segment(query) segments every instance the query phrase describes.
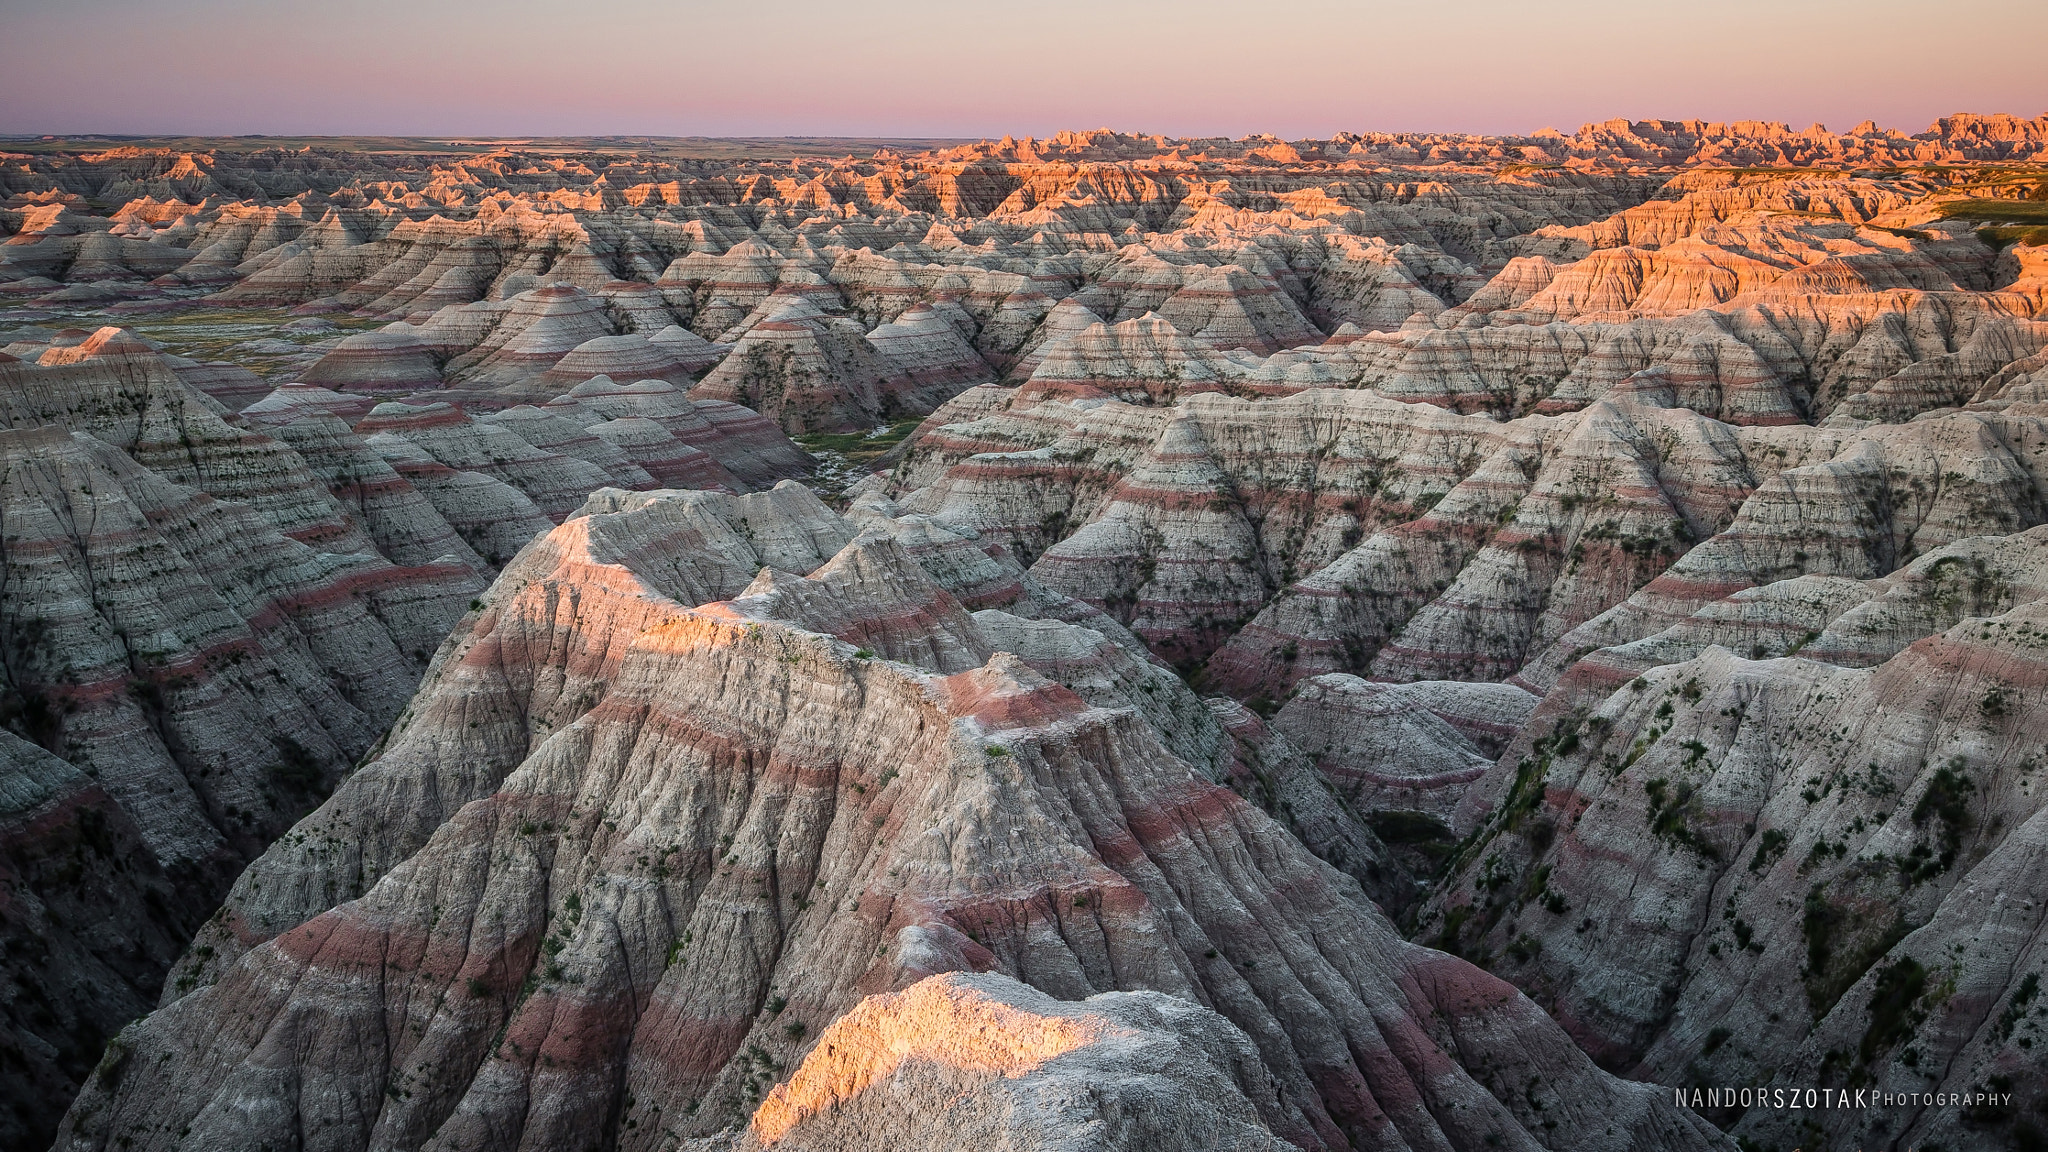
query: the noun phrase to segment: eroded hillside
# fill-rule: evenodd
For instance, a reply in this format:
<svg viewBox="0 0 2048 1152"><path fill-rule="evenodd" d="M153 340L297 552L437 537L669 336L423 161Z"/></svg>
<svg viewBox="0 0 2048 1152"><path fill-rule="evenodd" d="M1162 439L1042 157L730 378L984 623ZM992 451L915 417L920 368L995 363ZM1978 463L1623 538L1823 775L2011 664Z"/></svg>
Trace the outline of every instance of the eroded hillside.
<svg viewBox="0 0 2048 1152"><path fill-rule="evenodd" d="M1956 115L1922 133L1615 120L1567 136L1181 140L1092 131L904 154L707 159L618 146L451 151L44 149L0 156L0 379L8 807L10 1140L48 1136L37 1099L83 1081L60 1147L409 1147L837 1146L940 1106L989 1139L1050 1140L1020 1115L1066 1115L1118 1148L1189 1135L1120 1124L1147 1102L1299 1147L1701 1147L1808 1140L1775 1113L1692 1115L1641 1081L2018 1091L2013 1109L1828 1117L1863 1145L1998 1146L2034 1133L2044 940L2037 604L2048 493L2048 120ZM949 1048L945 1030L986 1018L1049 1039L1037 1052ZM1053 1104L1108 1062L1151 1069L1115 1103Z"/></svg>

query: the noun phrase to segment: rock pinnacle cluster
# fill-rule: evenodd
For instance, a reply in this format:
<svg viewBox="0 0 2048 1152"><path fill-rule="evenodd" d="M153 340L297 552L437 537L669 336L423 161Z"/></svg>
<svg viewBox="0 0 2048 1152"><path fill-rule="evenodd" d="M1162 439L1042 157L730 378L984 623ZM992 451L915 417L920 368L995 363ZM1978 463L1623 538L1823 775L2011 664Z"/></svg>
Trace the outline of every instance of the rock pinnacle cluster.
<svg viewBox="0 0 2048 1152"><path fill-rule="evenodd" d="M1346 133L1325 140L1185 139L1102 131L840 156L607 139L284 149L246 140L4 143L0 152L0 1145L67 1152L955 1149L2029 1149L2048 1140L2048 117L1955 114L1921 132L1625 119L1524 136ZM1875 1092L1899 1107L1784 1110L1719 1090Z"/></svg>

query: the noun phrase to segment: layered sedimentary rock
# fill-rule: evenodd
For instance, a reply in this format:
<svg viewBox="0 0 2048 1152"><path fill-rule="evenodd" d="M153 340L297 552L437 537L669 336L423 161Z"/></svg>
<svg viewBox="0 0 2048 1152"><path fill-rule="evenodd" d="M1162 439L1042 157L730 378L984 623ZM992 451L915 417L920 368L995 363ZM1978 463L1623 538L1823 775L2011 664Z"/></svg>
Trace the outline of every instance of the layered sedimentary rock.
<svg viewBox="0 0 2048 1152"><path fill-rule="evenodd" d="M413 486L378 448L359 435L342 419L323 410L294 408L290 418L270 426L272 435L298 452L312 474L324 483L333 498L360 526L381 553L395 563L411 565L458 564L484 575L496 567L486 563L423 489Z"/></svg>
<svg viewBox="0 0 2048 1152"><path fill-rule="evenodd" d="M1447 823L1468 785L1483 775L1493 760L1460 729L1473 728L1498 740L1523 728L1538 698L1511 685L1426 682L1397 685L1378 684L1334 672L1305 681L1274 720L1274 726L1308 754L1353 805L1375 811L1420 812Z"/></svg>
<svg viewBox="0 0 2048 1152"><path fill-rule="evenodd" d="M839 159L693 155L684 143L411 153L45 149L0 168L1 407L8 428L9 656L9 723L95 781L178 896L208 892L268 844L72 1116L73 1144L330 1139L334 1147L717 1143L914 1143L908 1118L1045 1143L1010 1120L1103 1066L1093 1040L1016 1079L882 1074L859 1047L916 1011L1127 1021L1134 1072L1068 1113L1129 1144L1183 1137L1115 1122L1128 1109L1228 1111L1197 1137L1332 1146L1652 1145L1715 1134L1579 1060L1670 1086L1744 1083L2015 1093L2013 1109L1827 1117L1818 1136L1767 1113L1707 1115L1757 1145L2026 1143L2037 1080L2039 824L2030 659L2048 519L2048 263L2038 245L2044 121L1957 115L1918 133L1645 120L1510 138L1346 133L1325 141L1187 140L1100 131ZM1113 989L1172 993L1229 1023L1131 1024L1125 1008L1047 1008ZM79 947L146 1001L163 954L150 936L127 969L66 921ZM1371 904L1532 997L1399 938ZM35 1084L79 1075L78 1041L36 1052ZM792 433L829 461L834 512L795 484L813 466ZM323 811L274 838L373 747ZM927 975L1006 972L973 995Z"/></svg>
<svg viewBox="0 0 2048 1152"><path fill-rule="evenodd" d="M647 336L650 342L676 359L690 374L698 374L717 363L728 350L713 344L686 328L671 324Z"/></svg>
<svg viewBox="0 0 2048 1152"><path fill-rule="evenodd" d="M896 363L901 371L921 383L929 382L964 385L985 382L993 378L993 372L954 323L928 306L920 305L906 310L895 319L870 331L867 338L882 354Z"/></svg>
<svg viewBox="0 0 2048 1152"><path fill-rule="evenodd" d="M857 323L836 321L801 299L778 310L750 328L723 362L708 374L692 395L742 404L775 419L789 432L830 431L869 427L907 416L923 415L958 389L950 378L958 372L918 375L872 345Z"/></svg>
<svg viewBox="0 0 2048 1152"><path fill-rule="evenodd" d="M201 901L179 897L127 814L96 781L63 760L8 731L0 736L0 871L10 898L0 910L6 996L0 1003L0 1059L8 1069L0 1138L12 1147L43 1147L55 1131L52 1101L70 1096L100 1059L107 1040L155 1001L155 990L205 910Z"/></svg>
<svg viewBox="0 0 2048 1152"><path fill-rule="evenodd" d="M140 398L141 429L121 447L57 423L0 431L0 512L5 515L0 631L6 676L0 704L13 743L5 773L11 825L1 866L9 872L9 1083L21 1086L6 1121L10 1142L33 1146L53 1131L47 1100L82 1079L108 1036L164 983L189 927L203 919L240 865L319 798L394 718L433 648L488 572L389 469L344 493L332 490L320 451L212 423L198 395L153 378L146 393L131 376L120 396ZM78 424L99 407L80 371L43 367L9 381L18 400L58 405ZM136 462L155 457L184 484Z"/></svg>
<svg viewBox="0 0 2048 1152"><path fill-rule="evenodd" d="M600 302L573 285L558 283L524 292L512 298L488 336L448 364L448 379L466 390L501 396L516 402L544 399L564 382L547 376L550 370L588 342L611 335L611 325Z"/></svg>
<svg viewBox="0 0 2048 1152"><path fill-rule="evenodd" d="M600 375L549 401L543 410L592 429L605 421L640 419L651 421L680 443L708 455L740 483L752 488L769 488L781 480L809 475L814 461L762 413L728 401L695 397L659 379L621 383Z"/></svg>
<svg viewBox="0 0 2048 1152"><path fill-rule="evenodd" d="M622 448L555 416L530 439L445 405L384 404L309 384L286 386L231 417L171 359L122 328L46 340L36 360L0 362L0 511L7 539L0 551L0 713L19 748L1 778L20 801L3 863L17 883L9 917L9 1060L26 1092L64 1092L95 1064L107 1036L163 987L192 986L170 963L242 866L329 789L388 729L449 629L502 563L555 520L575 508L595 488L661 485ZM793 471L804 456L753 413L711 404L731 435L683 401L702 437L754 457L757 478ZM713 460L650 424L662 461L690 454L701 466L669 481L743 488ZM23 1095L4 1121L15 1142L48 1139L55 1119ZM548 451L550 433L577 452Z"/></svg>
<svg viewBox="0 0 2048 1152"><path fill-rule="evenodd" d="M902 992L871 997L834 1023L788 1081L774 1088L734 1147L833 1148L865 1144L884 1134L907 1147L1007 1146L1052 1149L1252 1149L1276 1152L1293 1146L1272 1133L1300 1126L1301 1118L1284 1113L1250 1039L1220 1016L1172 996L1142 992L1102 992L1079 1004L1064 1002L999 975L952 974L927 978Z"/></svg>
<svg viewBox="0 0 2048 1152"><path fill-rule="evenodd" d="M1180 288L1158 305L1160 317L1204 344L1221 349L1243 348L1264 354L1299 344L1320 342L1322 337L1278 283L1232 264L1186 279Z"/></svg>
<svg viewBox="0 0 2048 1152"><path fill-rule="evenodd" d="M997 971L1065 1000L1111 990L1167 992L1209 1007L1243 1031L1262 1068L1232 1067L1233 1080L1271 1085L1275 1107L1257 1114L1281 1140L1313 1148L1389 1140L1445 1146L1708 1147L1721 1138L1655 1089L1607 1077L1514 990L1459 961L1403 942L1356 888L1235 795L1191 768L1135 710L1097 708L1007 653L953 673L944 669L978 645L972 621L929 575L858 539L820 569L823 508L704 496L604 499L527 551L488 595L470 633L452 643L382 753L240 881L234 914L217 921L211 980L124 1036L126 1058L98 1073L68 1119L60 1147L240 1144L317 1125L344 1147L434 1136L441 1145L542 1146L593 1133L630 1148L744 1124L799 1126L827 1071L774 1084L835 1036L825 1025L855 1010L840 1039L890 1008L859 1001L946 972ZM778 567L818 595L770 581L735 600L691 606L720 567L755 556L747 538L781 541ZM391 1046L345 1043L339 1021L398 1012L408 1021ZM533 664L504 640L537 626L560 636L563 665ZM736 514L754 525L714 548L677 549L649 531L714 532ZM1454 1056L1480 1045L1512 1056L1477 1079ZM906 663L845 638L924 636L921 650L884 640ZM555 607L570 589L604 593L568 616ZM363 821L405 792L405 821Z"/></svg>
<svg viewBox="0 0 2048 1152"><path fill-rule="evenodd" d="M635 332L613 336L596 337L579 344L554 364L542 378L543 382L565 388L599 375L625 380L656 379L687 385L691 375L690 369L665 346Z"/></svg>
<svg viewBox="0 0 2048 1152"><path fill-rule="evenodd" d="M1796 657L1750 661L1713 646L1694 659L1657 668L1552 734L1512 765L1510 782L1426 932L1473 955L1487 951L1607 1065L1673 1083L1871 1084L1890 1092L1981 1092L1996 1084L2021 1086L2017 1104L1963 1116L1948 1108L1823 1115L1822 1131L1866 1146L1940 1141L1975 1147L1987 1128L2022 1131L2041 1084L2036 1007L2043 916L2028 873L2041 852L2035 736L2040 609L2033 603L1932 634L1872 669L1846 669ZM1795 1138L1783 1113L1726 1109L1709 1115L1754 1140Z"/></svg>
<svg viewBox="0 0 2048 1152"><path fill-rule="evenodd" d="M1041 352L1044 358L1027 381L1031 393L1081 397L1100 393L1140 403L1155 401L1171 402L1181 396L1210 391L1229 391L1233 380L1244 373L1244 367L1210 351L1201 341L1189 338L1169 321L1150 312L1114 325L1096 324Z"/></svg>
<svg viewBox="0 0 2048 1152"><path fill-rule="evenodd" d="M93 772L134 820L165 866L209 872L253 851L374 740L402 703L441 634L483 582L461 556L393 546L405 561L396 564L376 550L370 525L396 533L406 510L381 500L359 520L288 443L226 425L167 371L108 339L74 363L14 370L6 445L7 603L15 696L25 704L23 732ZM447 530L430 518L415 527L430 538Z"/></svg>
<svg viewBox="0 0 2048 1152"><path fill-rule="evenodd" d="M492 570L500 567L536 534L547 530L554 520L519 489L503 480L478 472L453 469L435 458L432 453L401 435L385 432L364 437L361 442L404 482L420 493L449 525L452 531Z"/></svg>
<svg viewBox="0 0 2048 1152"><path fill-rule="evenodd" d="M401 396L413 392L438 388L442 380L434 357L409 326L401 323L348 336L301 375L298 382L342 391Z"/></svg>
<svg viewBox="0 0 2048 1152"><path fill-rule="evenodd" d="M523 405L482 416L481 421L510 431L537 449L582 460L603 470L616 486L639 490L661 487L648 472L623 449L590 431L592 425L580 424L567 416L528 405Z"/></svg>

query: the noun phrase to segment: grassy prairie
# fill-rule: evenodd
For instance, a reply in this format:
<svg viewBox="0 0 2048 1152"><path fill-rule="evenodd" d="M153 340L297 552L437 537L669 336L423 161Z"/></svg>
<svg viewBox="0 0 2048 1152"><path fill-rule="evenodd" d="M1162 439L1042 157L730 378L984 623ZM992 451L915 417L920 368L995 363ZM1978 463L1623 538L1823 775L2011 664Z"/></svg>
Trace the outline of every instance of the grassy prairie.
<svg viewBox="0 0 2048 1152"><path fill-rule="evenodd" d="M1940 205L1938 209L1942 219L1964 219L1984 222L1984 226L1977 229L1976 236L1988 245L1998 249L2013 244L2037 245L2048 244L2048 199L1968 199ZM2044 190L2037 190L2033 195L2040 196Z"/></svg>
<svg viewBox="0 0 2048 1152"><path fill-rule="evenodd" d="M2000 248L2015 244L2030 246L2048 245L2048 225L2038 226L2013 226L1982 227L1975 232L1979 239L1991 247Z"/></svg>
<svg viewBox="0 0 2048 1152"><path fill-rule="evenodd" d="M322 317L335 323L336 330L307 333L284 332L281 326L296 318L284 309L215 308L202 310L140 315L110 315L97 309L55 310L55 317L36 321L40 327L94 329L111 323L161 343L167 352L200 361L233 363L269 377L275 373L295 370L320 351L312 345L357 331L383 326L384 320L335 315ZM294 346L303 351L285 351L284 345ZM273 342L263 346L250 346L255 341Z"/></svg>
<svg viewBox="0 0 2048 1152"><path fill-rule="evenodd" d="M2048 226L2048 200L1976 199L1969 199L1938 205L1941 218L1982 220L1997 225Z"/></svg>
<svg viewBox="0 0 2048 1152"><path fill-rule="evenodd" d="M337 324L337 331L297 334L280 331L280 327L295 317L282 309L223 309L137 317L121 322L134 331L165 344L169 351L195 359L236 363L260 372L286 358L275 352L258 352L239 346L260 339L307 346L355 331L382 326L383 321L336 315L322 317Z"/></svg>
<svg viewBox="0 0 2048 1152"><path fill-rule="evenodd" d="M803 447L814 454L829 452L844 458L849 464L864 467L872 464L908 436L922 420L914 418L868 432L805 434L793 438Z"/></svg>
<svg viewBox="0 0 2048 1152"><path fill-rule="evenodd" d="M921 419L910 419L868 432L798 434L792 439L819 460L820 465L810 485L826 499L835 501L845 489L871 473L879 460L911 434L921 424Z"/></svg>

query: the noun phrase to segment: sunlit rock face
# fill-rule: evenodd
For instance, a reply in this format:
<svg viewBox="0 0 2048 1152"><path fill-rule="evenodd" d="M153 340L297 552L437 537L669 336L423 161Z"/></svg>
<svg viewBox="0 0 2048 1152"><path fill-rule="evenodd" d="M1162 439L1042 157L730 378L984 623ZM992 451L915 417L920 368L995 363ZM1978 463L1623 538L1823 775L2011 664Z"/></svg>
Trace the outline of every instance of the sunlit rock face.
<svg viewBox="0 0 2048 1152"><path fill-rule="evenodd" d="M65 1146L483 1147L914 1144L951 1124L1015 1146L1598 1147L1812 1143L1779 1116L1675 1110L1641 1081L1971 1091L2015 1084L2014 1112L1826 1118L1823 1137L1868 1146L2025 1141L2044 1074L2033 643L2048 502L2048 247L2039 244L2048 120L1958 114L1919 132L1624 120L1522 138L1345 132L1328 140L1178 139L1100 131L839 158L684 155L688 145L408 154L131 148L25 155L0 174L0 670L4 670L10 938L7 1035L37 1099L92 1077L65 1128ZM987 1013L1080 1038L1043 1058L974 1047ZM44 1144L49 1109L0 1116L0 1143ZM100 1064L108 1030L159 1004Z"/></svg>
<svg viewBox="0 0 2048 1152"><path fill-rule="evenodd" d="M999 975L953 974L926 978L900 993L873 996L833 1023L789 1080L773 1089L733 1148L819 1149L863 1146L886 1133L915 1147L1001 1146L1050 1149L1249 1149L1273 1152L1297 1146L1275 1135L1303 1127L1303 1118L1283 1108L1249 1038L1220 1016L1178 997L1146 992L1103 992L1079 1003L1061 1001Z"/></svg>

